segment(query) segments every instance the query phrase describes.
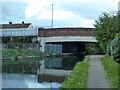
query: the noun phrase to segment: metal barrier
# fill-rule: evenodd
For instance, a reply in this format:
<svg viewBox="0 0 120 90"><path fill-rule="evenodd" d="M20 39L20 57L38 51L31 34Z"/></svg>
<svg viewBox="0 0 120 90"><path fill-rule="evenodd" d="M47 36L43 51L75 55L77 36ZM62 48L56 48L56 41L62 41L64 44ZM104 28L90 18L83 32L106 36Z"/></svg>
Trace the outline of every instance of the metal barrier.
<svg viewBox="0 0 120 90"><path fill-rule="evenodd" d="M60 44L45 44L45 52L48 53L53 53L58 54L62 53L62 45Z"/></svg>
<svg viewBox="0 0 120 90"><path fill-rule="evenodd" d="M37 36L38 34L38 33L37 29L33 28L23 28L21 29L0 29L1 33L2 31L2 36L7 37L8 37L11 36L9 37L16 36Z"/></svg>

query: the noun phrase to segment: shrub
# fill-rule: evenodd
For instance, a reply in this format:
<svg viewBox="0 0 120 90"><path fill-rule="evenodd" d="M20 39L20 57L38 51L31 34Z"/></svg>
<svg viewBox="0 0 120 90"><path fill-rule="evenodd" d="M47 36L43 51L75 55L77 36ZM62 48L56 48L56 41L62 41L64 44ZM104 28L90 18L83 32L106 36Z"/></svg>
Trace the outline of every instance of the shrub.
<svg viewBox="0 0 120 90"><path fill-rule="evenodd" d="M90 44L86 44L86 50L85 50L87 55L91 55L104 54L105 53L103 48L102 48L101 44L97 43L88 43Z"/></svg>
<svg viewBox="0 0 120 90"><path fill-rule="evenodd" d="M107 53L110 54L113 59L114 61L115 59L115 61L120 63L120 36L116 38L107 44Z"/></svg>
<svg viewBox="0 0 120 90"><path fill-rule="evenodd" d="M114 39L111 44L111 55L113 59L114 60L118 62L120 62L120 35L119 37Z"/></svg>

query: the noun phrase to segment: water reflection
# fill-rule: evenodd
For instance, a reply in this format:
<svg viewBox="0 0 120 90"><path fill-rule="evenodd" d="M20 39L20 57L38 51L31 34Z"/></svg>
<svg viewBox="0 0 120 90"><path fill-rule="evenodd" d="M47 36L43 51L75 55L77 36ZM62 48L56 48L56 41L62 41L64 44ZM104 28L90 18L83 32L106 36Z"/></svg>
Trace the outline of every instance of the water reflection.
<svg viewBox="0 0 120 90"><path fill-rule="evenodd" d="M44 82L42 81L53 82L63 82L65 78L69 76L73 69L76 63L76 62L81 61L83 60L84 56L68 56L64 57L59 57L49 58L42 61L41 64L40 69L38 75L38 82Z"/></svg>
<svg viewBox="0 0 120 90"><path fill-rule="evenodd" d="M46 59L44 61L45 68L53 69L57 69L68 70L72 70L74 67L76 63L76 62L81 61L83 60L84 56L65 56L63 57L52 58Z"/></svg>
<svg viewBox="0 0 120 90"><path fill-rule="evenodd" d="M69 56L59 57L45 58L42 60L38 59L30 60L23 60L17 61L13 63L10 62L12 61L7 62L3 62L2 68L3 76L3 86L6 87L5 83L8 83L10 79L11 80L14 80L11 82L18 82L21 80L23 80L22 84L24 82L26 83L22 86L26 87L30 87L29 86L31 82L35 85L33 86L38 85L37 87L42 84L44 83L42 82L50 82L54 83L54 85L57 85L58 87L62 84L59 83L63 82L66 77L69 76L74 67L76 63L76 62L81 61L83 60L84 56L80 56L81 55L77 56ZM27 85L27 86L23 86L25 85ZM27 78L30 77L29 79ZM18 81L14 81L15 80L16 80ZM56 82L56 84L55 83L53 82Z"/></svg>

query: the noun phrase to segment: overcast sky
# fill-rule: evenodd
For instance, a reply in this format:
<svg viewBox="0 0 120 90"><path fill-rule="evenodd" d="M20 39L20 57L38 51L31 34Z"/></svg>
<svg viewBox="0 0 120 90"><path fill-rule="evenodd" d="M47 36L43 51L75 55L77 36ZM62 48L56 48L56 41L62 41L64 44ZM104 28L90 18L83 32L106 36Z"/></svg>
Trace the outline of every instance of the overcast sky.
<svg viewBox="0 0 120 90"><path fill-rule="evenodd" d="M52 10L52 3L54 7L53 9L54 15L53 13L54 21L54 27L90 27L88 28L94 27L93 25L95 20L99 19L98 18L102 13L103 12L117 11L118 9L118 1L120 0L1 0L0 9L1 7L0 17L2 14L2 22L0 23L8 24L9 22L16 23L20 23L23 21L27 22L28 23L32 23L34 27L49 27L51 26Z"/></svg>

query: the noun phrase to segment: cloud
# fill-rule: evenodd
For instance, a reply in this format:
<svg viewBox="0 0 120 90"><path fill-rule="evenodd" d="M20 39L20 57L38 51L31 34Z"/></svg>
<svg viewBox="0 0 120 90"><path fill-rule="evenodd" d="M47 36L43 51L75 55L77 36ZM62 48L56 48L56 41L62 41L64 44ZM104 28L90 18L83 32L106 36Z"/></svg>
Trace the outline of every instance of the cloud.
<svg viewBox="0 0 120 90"><path fill-rule="evenodd" d="M25 8L29 5L27 3L23 2L2 2L2 13L1 11L2 15L2 20L3 24L5 22L10 22L8 21L15 22L20 22L25 19L25 15L26 17L25 12Z"/></svg>
<svg viewBox="0 0 120 90"><path fill-rule="evenodd" d="M26 9L26 17L28 18L37 14L40 12L45 12L50 10L52 8L49 9L51 2L52 4L51 0L35 0L37 1L33 0L27 0L25 1L29 3L29 5ZM47 9L47 7L48 7L48 8Z"/></svg>
<svg viewBox="0 0 120 90"><path fill-rule="evenodd" d="M103 12L107 11L105 12L113 11L117 10L117 5L118 1L116 0L117 1L111 0L104 0L100 1L96 0L39 0L35 2L33 1L35 0L27 0L25 1L29 2L29 6L28 8L27 6L26 13L27 18L31 18L31 17L35 16L40 20L45 20L43 19L50 21L52 16L51 15L51 5L53 2L54 6L54 25L57 26L82 26L80 27L84 26L93 27L94 20L96 20L102 13ZM33 8L34 12L32 10Z"/></svg>
<svg viewBox="0 0 120 90"><path fill-rule="evenodd" d="M79 16L84 17L88 19L97 19L100 14L102 14L102 12L104 12L117 11L118 5L117 7L118 1L119 0L113 1L115 0L108 0L110 1L106 0L101 0L103 1L99 0L81 0L83 1L79 0L73 0L75 1L71 0L72 1L68 2L65 0L65 1L64 3L60 2L63 4L60 4L56 2L55 4L55 8L60 7L60 8L65 10L67 11L71 11L75 13L76 14L81 15Z"/></svg>
<svg viewBox="0 0 120 90"><path fill-rule="evenodd" d="M16 22L20 22L23 20L25 20L25 22L31 22L34 26L45 27L51 26L52 10L51 12L52 4L53 2L54 6L54 23L54 27L72 27L70 26L79 27L93 27L94 20L95 20L103 13L101 12L107 11L105 12L113 11L117 11L118 6L118 0L114 1L116 0L21 0L25 2L4 2L2 6L2 16L3 16L2 20L5 22L11 21ZM8 1L10 0L6 0Z"/></svg>

